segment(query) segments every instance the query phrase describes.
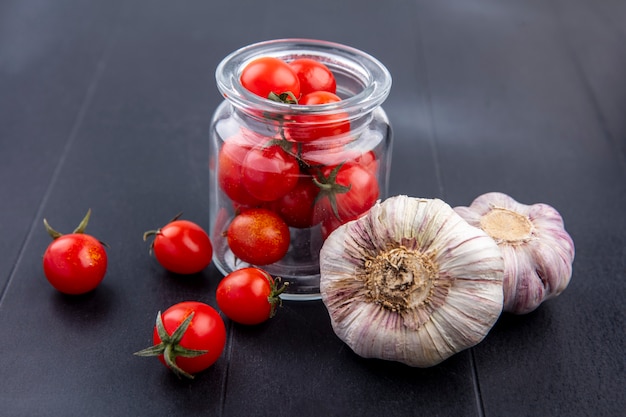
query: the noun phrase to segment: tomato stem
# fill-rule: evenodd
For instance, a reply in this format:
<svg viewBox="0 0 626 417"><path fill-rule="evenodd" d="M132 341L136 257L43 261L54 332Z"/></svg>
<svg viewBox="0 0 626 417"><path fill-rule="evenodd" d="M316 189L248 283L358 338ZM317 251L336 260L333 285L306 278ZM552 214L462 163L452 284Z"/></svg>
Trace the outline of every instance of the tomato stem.
<svg viewBox="0 0 626 417"><path fill-rule="evenodd" d="M53 240L58 238L62 236L63 234L57 231L51 227L45 218L44 217L43 222L47 232L52 238Z"/></svg>
<svg viewBox="0 0 626 417"><path fill-rule="evenodd" d="M175 216L171 219L169 223L173 222L177 220L182 216L183 212L182 211L180 212Z"/></svg>
<svg viewBox="0 0 626 417"><path fill-rule="evenodd" d="M198 350L186 348L180 345L180 342L191 323L195 313L191 312L178 326L171 335L168 334L163 322L160 310L157 315L156 324L157 333L161 341L160 343L134 353L134 355L143 357L163 355L166 365L180 378L183 376L193 380L194 376L180 368L176 363L176 357L188 357L188 358L200 356L207 353L207 350Z"/></svg>
<svg viewBox="0 0 626 417"><path fill-rule="evenodd" d="M77 233L81 234L84 233L89 221L91 213L91 209L88 209L86 214L79 224L73 231L72 233ZM64 235L57 231L50 226L47 220L44 217L43 222L47 232L52 238L54 240Z"/></svg>
<svg viewBox="0 0 626 417"><path fill-rule="evenodd" d="M266 277L270 284L271 291L268 297L268 301L271 306L270 314L270 318L274 317L276 313L276 306L282 307L282 299L280 296L286 289L289 284L290 283L286 282L279 286L282 280L279 276L274 279L266 272Z"/></svg>
<svg viewBox="0 0 626 417"><path fill-rule="evenodd" d="M143 237L143 241L147 241L148 238L152 236L157 235L160 233L161 233L161 229L156 229L158 230L151 230L144 232Z"/></svg>
<svg viewBox="0 0 626 417"><path fill-rule="evenodd" d="M336 199L336 194L340 194L347 193L351 188L351 184L346 185L338 184L337 181L337 176L339 171L344 164L343 162L332 169L327 178L321 172L318 179L315 175L312 180L320 189L320 191L316 197L315 203L323 198L328 198L334 215L338 220L342 220L339 216Z"/></svg>
<svg viewBox="0 0 626 417"><path fill-rule="evenodd" d="M143 241L145 242L151 236L155 236L161 233L161 229L156 229L158 230L151 230L144 232L143 237ZM153 254L154 244L154 240L150 243L149 248L149 254L151 255Z"/></svg>
<svg viewBox="0 0 626 417"><path fill-rule="evenodd" d="M161 232L161 228L159 228L160 229L146 231L143 235L143 241L147 241L147 240L150 236L154 236L160 234ZM183 212L180 212L168 222L168 224L173 222L177 220L182 216ZM151 251L152 250L154 243L153 241L150 247Z"/></svg>
<svg viewBox="0 0 626 417"><path fill-rule="evenodd" d="M91 209L89 208L85 216L81 221L78 226L74 229L73 233L84 233L88 224L88 222L90 218L91 213Z"/></svg>
<svg viewBox="0 0 626 417"><path fill-rule="evenodd" d="M277 94L271 91L267 98L272 101L288 104L298 104L298 101L294 94L290 91L279 94Z"/></svg>

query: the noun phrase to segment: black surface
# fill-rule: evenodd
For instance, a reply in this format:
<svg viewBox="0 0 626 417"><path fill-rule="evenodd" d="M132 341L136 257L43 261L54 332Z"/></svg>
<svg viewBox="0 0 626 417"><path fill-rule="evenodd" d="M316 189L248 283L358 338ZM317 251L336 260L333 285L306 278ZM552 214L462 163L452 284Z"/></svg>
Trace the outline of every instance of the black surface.
<svg viewBox="0 0 626 417"><path fill-rule="evenodd" d="M625 408L626 172L626 2L620 0L476 1L215 1L111 0L99 2L8 0L0 2L0 402L3 416L325 415L534 416L620 416ZM482 192L503 191L524 203L545 202L560 210L577 249L572 281L565 293L526 316L504 315L481 344L430 369L415 369L394 363L359 358L334 336L321 302L288 302L272 321L254 328L229 325L227 348L218 363L192 381L180 381L156 361L131 355L149 344L155 312L179 301L194 298L214 305L214 291L221 276L213 267L186 279L165 273L149 255L141 235L180 212L208 229L208 130L211 113L221 100L212 75L217 64L230 51L252 42L281 37L308 37L343 42L371 53L388 66L395 84L385 106L396 134L390 193L442 198L452 205L466 205ZM44 216L59 230L70 231L90 206L94 210L88 231L109 244L109 268L104 283L90 295L72 298L58 294L45 282L40 259L49 241L41 222Z"/></svg>

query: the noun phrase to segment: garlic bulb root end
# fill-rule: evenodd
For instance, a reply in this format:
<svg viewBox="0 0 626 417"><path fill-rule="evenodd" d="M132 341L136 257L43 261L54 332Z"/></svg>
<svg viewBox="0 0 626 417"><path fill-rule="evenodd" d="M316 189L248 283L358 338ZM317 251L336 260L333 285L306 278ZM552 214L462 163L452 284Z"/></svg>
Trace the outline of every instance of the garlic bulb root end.
<svg viewBox="0 0 626 417"><path fill-rule="evenodd" d="M492 192L477 197L469 207L455 207L454 210L470 224L486 232L498 245L503 253L504 265L504 311L515 314L526 314L536 309L542 302L560 295L570 282L575 251L572 237L565 231L563 219L556 209L545 203L528 205L520 203L504 193Z"/></svg>
<svg viewBox="0 0 626 417"><path fill-rule="evenodd" d="M468 224L451 207L441 200L396 196L376 204L363 216L336 229L325 241L320 254L320 284L322 299L329 312L334 332L360 356L398 361L413 366L425 367L434 365L454 354L478 343L484 338L501 313L503 304L503 259L496 243L483 231Z"/></svg>

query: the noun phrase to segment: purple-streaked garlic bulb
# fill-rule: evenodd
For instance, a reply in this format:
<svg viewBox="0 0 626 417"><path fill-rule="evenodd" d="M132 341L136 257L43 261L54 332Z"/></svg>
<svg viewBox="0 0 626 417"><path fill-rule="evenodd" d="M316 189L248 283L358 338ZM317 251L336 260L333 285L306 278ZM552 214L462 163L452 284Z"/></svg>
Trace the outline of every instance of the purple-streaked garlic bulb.
<svg viewBox="0 0 626 417"><path fill-rule="evenodd" d="M490 192L477 197L469 207L455 207L455 211L469 223L484 231L494 239L501 249L504 260L504 311L516 314L524 314L535 310L541 303L562 293L570 282L575 251L573 240L564 228L564 223L560 214L551 206L541 203L530 205L521 204L506 194L495 192Z"/></svg>
<svg viewBox="0 0 626 417"><path fill-rule="evenodd" d="M503 295L502 285L503 263L501 252L496 244L486 233L468 224L446 203L437 199L422 199L403 196L396 196L376 204L363 217L339 227L325 241L320 254L320 284L322 300L329 312L333 330L355 353L363 357L397 361L413 366L426 367L434 365L457 353L482 341L494 324L502 311Z"/></svg>

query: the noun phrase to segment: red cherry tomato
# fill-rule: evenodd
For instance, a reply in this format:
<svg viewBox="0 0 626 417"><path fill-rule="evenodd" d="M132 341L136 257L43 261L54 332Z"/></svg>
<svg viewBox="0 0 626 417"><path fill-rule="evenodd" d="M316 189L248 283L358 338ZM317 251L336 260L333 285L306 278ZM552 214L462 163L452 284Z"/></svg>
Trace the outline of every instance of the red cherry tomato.
<svg viewBox="0 0 626 417"><path fill-rule="evenodd" d="M269 204L270 208L280 215L281 218L286 222L288 226L298 228L306 228L314 225L313 218L313 209L316 198L319 192L319 187L313 182L313 178L309 175L301 175L296 186L285 195L279 199Z"/></svg>
<svg viewBox="0 0 626 417"><path fill-rule="evenodd" d="M322 115L309 114L292 116L293 122L287 125L288 129L287 134L291 140L302 142L309 142L323 139L328 140L333 140L346 134L350 131L349 115L344 112L334 114ZM326 91L316 91L303 96L299 101L298 105L319 105L332 103L342 101L337 95Z"/></svg>
<svg viewBox="0 0 626 417"><path fill-rule="evenodd" d="M314 153L318 160L318 166L321 165L320 178L322 190L326 189L324 197L320 198L314 208L314 221L321 221L321 232L324 240L336 229L343 224L361 217L378 198L379 190L377 182L378 161L373 151L361 152L355 149L349 149L330 154L331 158L326 157L326 161L321 153ZM350 184L349 191L341 194L341 185ZM340 164L325 166L329 159L336 161L341 160ZM332 177L333 170L337 170L334 181ZM353 191L351 181L357 180ZM339 192L333 193L332 189L338 189ZM362 205L358 204L358 200L363 201ZM362 169L350 168L356 166ZM351 200L354 196L357 201ZM342 166L338 171L337 166ZM338 211L335 215L334 208Z"/></svg>
<svg viewBox="0 0 626 417"><path fill-rule="evenodd" d="M343 223L357 218L371 208L379 197L379 187L375 175L362 165L355 163L347 163L333 167L326 167L322 169L317 179L320 187L321 198L318 199L314 209L315 218L322 221L330 216L334 216Z"/></svg>
<svg viewBox="0 0 626 417"><path fill-rule="evenodd" d="M321 219L320 227L323 240L326 240L332 232L342 225L353 219L348 219L344 221L340 220L335 216L326 212L322 221Z"/></svg>
<svg viewBox="0 0 626 417"><path fill-rule="evenodd" d="M263 322L274 316L276 307L281 301L279 295L286 287L278 288L275 281L270 274L259 268L250 267L237 270L225 276L217 287L216 294L217 303L221 311L231 320L241 324L250 325L255 325Z"/></svg>
<svg viewBox="0 0 626 417"><path fill-rule="evenodd" d="M91 212L90 209L79 226L70 234L63 235L51 228L44 218L44 223L48 232L54 239L47 248L43 257L43 267L46 278L53 287L63 293L73 295L84 294L96 288L103 279L107 269L107 255L102 243L90 235L84 234Z"/></svg>
<svg viewBox="0 0 626 417"><path fill-rule="evenodd" d="M242 182L247 192L255 198L262 201L270 201L275 200L283 196L291 190L298 183L299 165L296 157L288 153L279 145L272 145L270 146L254 148L248 152L243 163L242 174Z"/></svg>
<svg viewBox="0 0 626 417"><path fill-rule="evenodd" d="M140 356L157 356L161 362L179 376L193 378L193 375L208 368L216 362L221 355L226 341L226 331L224 323L218 312L212 307L204 303L193 301L186 301L173 305L162 314L157 314L157 322L153 331L153 346L134 354Z"/></svg>
<svg viewBox="0 0 626 417"><path fill-rule="evenodd" d="M158 261L163 267L169 271L179 274L192 274L200 272L210 264L212 257L213 250L211 242L207 234L204 229L195 223L185 220L177 220L175 219L160 229L153 231L149 231L144 234L144 240L153 235L155 236L151 246Z"/></svg>
<svg viewBox="0 0 626 417"><path fill-rule="evenodd" d="M302 97L298 104L301 105L319 105L328 104L341 101L341 98L335 94L331 92L325 91L314 91L307 94Z"/></svg>
<svg viewBox="0 0 626 417"><path fill-rule="evenodd" d="M368 151L358 155L353 158L356 163L364 167L373 174L377 176L378 168L378 161L374 152L372 151Z"/></svg>
<svg viewBox="0 0 626 417"><path fill-rule="evenodd" d="M256 265L267 265L278 261L284 257L288 250L290 242L289 228L285 222L273 211L263 208L251 208L234 217L229 226L226 233L228 245L235 256L245 262Z"/></svg>
<svg viewBox="0 0 626 417"><path fill-rule="evenodd" d="M336 93L336 81L334 76L330 69L323 63L309 58L300 58L289 63L289 64L296 74L300 82L300 86L301 94L304 95L316 91L327 91L332 93Z"/></svg>
<svg viewBox="0 0 626 417"><path fill-rule="evenodd" d="M261 202L251 195L246 189L243 184L242 175L244 160L249 151L255 146L242 135L237 135L226 140L223 144L218 155L218 170L217 175L218 183L222 191L236 204L248 206L255 206Z"/></svg>
<svg viewBox="0 0 626 417"><path fill-rule="evenodd" d="M241 84L250 91L264 98L269 98L272 93L279 96L290 92L297 100L300 96L300 82L294 70L283 60L273 57L261 57L250 62L243 70L240 77Z"/></svg>

